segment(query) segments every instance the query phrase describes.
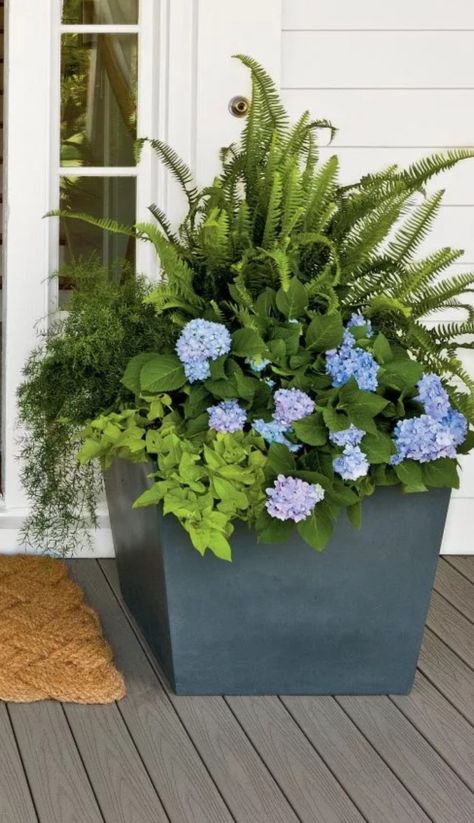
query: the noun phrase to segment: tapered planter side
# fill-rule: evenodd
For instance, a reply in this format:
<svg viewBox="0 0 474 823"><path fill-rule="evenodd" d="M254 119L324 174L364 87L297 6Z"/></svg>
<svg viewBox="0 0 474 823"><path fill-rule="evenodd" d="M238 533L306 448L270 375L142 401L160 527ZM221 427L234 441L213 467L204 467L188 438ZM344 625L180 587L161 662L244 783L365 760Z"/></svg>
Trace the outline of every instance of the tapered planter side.
<svg viewBox="0 0 474 823"><path fill-rule="evenodd" d="M104 476L121 587L126 603L142 629L174 690L179 694L366 694L407 693L412 685L449 502L449 490L438 489L422 494L403 495L398 487L383 487L364 502L362 528L355 531L344 516L339 519L326 550L318 555L296 535L284 545L257 545L254 533L240 525L232 536L233 564L216 559L209 551L202 558L192 547L184 531L172 516L163 517L158 506L134 510L131 503L149 484L150 465L117 460Z"/></svg>

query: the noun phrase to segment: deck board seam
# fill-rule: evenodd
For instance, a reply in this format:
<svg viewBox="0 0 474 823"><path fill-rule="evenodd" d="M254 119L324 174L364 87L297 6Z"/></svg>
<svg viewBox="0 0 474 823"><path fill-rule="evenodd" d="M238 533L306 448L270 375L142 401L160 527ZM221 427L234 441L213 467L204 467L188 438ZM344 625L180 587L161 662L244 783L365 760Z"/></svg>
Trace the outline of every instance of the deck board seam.
<svg viewBox="0 0 474 823"><path fill-rule="evenodd" d="M39 823L49 823L46 821L41 820L36 802L32 789L30 780L25 765L25 763L14 725L11 717L8 703L5 703L6 711L17 751L27 786L30 796L34 812Z"/></svg>
<svg viewBox="0 0 474 823"><path fill-rule="evenodd" d="M300 724L284 701L284 696L278 695L277 697L283 707L297 727L300 732L305 738L324 764L342 790L357 810L366 823L370 823L369 819L352 796L345 787L338 775L332 768L321 751L314 743L311 738Z"/></svg>
<svg viewBox="0 0 474 823"><path fill-rule="evenodd" d="M94 787L91 780L87 766L79 746L77 742L64 705L61 701L60 706L61 708L79 758L81 762L93 797L101 818L106 823L108 823L101 806Z"/></svg>
<svg viewBox="0 0 474 823"><path fill-rule="evenodd" d="M456 565L449 561L445 556L441 556L441 560L452 570L456 572L468 582L474 590L474 585L473 580L469 577ZM472 558L474 566L474 554Z"/></svg>
<svg viewBox="0 0 474 823"><path fill-rule="evenodd" d="M135 739L121 710L119 703L116 703L117 708L125 728L130 739L147 776L158 799L169 822L172 823L172 819L167 808L163 798L162 798L144 759L143 758L139 746Z"/></svg>
<svg viewBox="0 0 474 823"><path fill-rule="evenodd" d="M413 728L425 741L430 747L441 759L453 774L455 774L458 778L466 787L470 794L474 797L474 791L471 787L457 770L449 761L446 757L438 748L435 744L416 724L411 717L406 714L400 706L396 703L391 695L387 695L388 698L398 711L410 724ZM464 719L463 716L455 706L455 710L460 717ZM447 698L440 692L438 693L445 699Z"/></svg>
<svg viewBox="0 0 474 823"><path fill-rule="evenodd" d="M293 812L296 818L302 823L304 822L296 810L292 802L287 795L287 794L274 775L272 770L261 753L251 739L243 725L227 700L226 696L223 696L223 699L230 712L253 749L269 774L272 780L278 788Z"/></svg>
<svg viewBox="0 0 474 823"><path fill-rule="evenodd" d="M448 596L437 588L436 584L433 588L436 593L441 597L459 614L467 620L470 624L474 626L474 621L464 612L456 606ZM473 592L473 598L474 596L474 590Z"/></svg>
<svg viewBox="0 0 474 823"><path fill-rule="evenodd" d="M438 685L432 678L427 671L425 671L420 665L418 669L421 673L429 682L441 695L464 719L473 729L474 727L474 723L461 709ZM442 642L449 648L439 637L438 639Z"/></svg>
<svg viewBox="0 0 474 823"><path fill-rule="evenodd" d="M365 733L354 720L335 695L334 700L357 730L362 735L368 746L370 746L379 758L385 765L404 789L411 797L414 802L423 812L432 823L436 823L436 822L413 792L404 782L394 769L377 748L370 740Z"/></svg>
<svg viewBox="0 0 474 823"><path fill-rule="evenodd" d="M425 634L431 634L438 638L460 661L474 673L474 666L465 660L456 650L452 648L447 640L441 636L431 626L425 625Z"/></svg>
<svg viewBox="0 0 474 823"><path fill-rule="evenodd" d="M143 642L125 606L117 594L101 564L101 560L96 560L98 566L119 607L123 613L131 630L143 653L150 665L156 678L163 688L165 696L177 718L203 766L222 801L226 807L232 820L238 823L237 819L232 812L226 799L223 795L212 773L207 764L204 760L189 730L183 721L170 697L167 684L164 678L160 677L158 671L156 662L144 647Z"/></svg>
<svg viewBox="0 0 474 823"><path fill-rule="evenodd" d="M444 555L439 559L443 559L449 566L460 574L474 587L474 580L463 572L463 571L456 563L452 562L453 558L463 559L467 559L470 564L474 567L474 555L469 556L463 555Z"/></svg>

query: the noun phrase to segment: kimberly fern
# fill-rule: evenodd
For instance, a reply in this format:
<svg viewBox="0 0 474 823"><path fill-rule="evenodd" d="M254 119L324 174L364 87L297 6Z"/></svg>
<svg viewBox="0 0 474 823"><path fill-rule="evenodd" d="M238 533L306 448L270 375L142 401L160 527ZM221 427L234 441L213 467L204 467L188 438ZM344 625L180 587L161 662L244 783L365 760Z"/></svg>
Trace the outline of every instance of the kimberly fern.
<svg viewBox="0 0 474 823"><path fill-rule="evenodd" d="M346 319L356 310L373 320L391 342L406 347L411 354L451 380L451 392L473 420L473 381L459 362L457 348L473 346L473 311L466 295L474 289L474 274L451 275L449 270L461 253L446 247L421 259L416 258L420 245L432 227L442 201L442 191L426 197L423 189L433 177L474 155L474 149L456 149L420 160L403 170L394 165L346 187L338 183L338 157L319 162L316 136L320 129L335 130L328 120L313 121L307 112L291 126L273 81L255 61L239 54L238 59L249 68L252 80L252 101L240 143L221 150L222 171L212 184L199 191L188 168L172 149L156 139L148 141L180 185L188 201L188 211L180 227L175 231L161 210L154 205L149 208L157 223L120 226L109 220L96 220L82 214L62 212L63 216L90 221L101 228L133 235L153 243L161 262L162 280L148 299L158 312L178 327L194 317L256 326L257 302L266 294L266 310L277 319L279 310L275 295L281 288L285 293L296 276L307 292L307 310L310 314L340 311ZM435 329L425 325L422 319L445 307L459 314L458 320Z"/></svg>

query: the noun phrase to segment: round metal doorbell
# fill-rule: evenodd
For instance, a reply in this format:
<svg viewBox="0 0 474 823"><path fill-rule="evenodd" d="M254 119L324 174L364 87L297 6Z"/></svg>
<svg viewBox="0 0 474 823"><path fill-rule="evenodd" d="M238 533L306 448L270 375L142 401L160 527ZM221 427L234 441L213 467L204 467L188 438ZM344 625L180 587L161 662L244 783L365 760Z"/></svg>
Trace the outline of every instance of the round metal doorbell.
<svg viewBox="0 0 474 823"><path fill-rule="evenodd" d="M250 104L249 99L241 95L237 95L232 98L229 102L228 108L230 113L235 117L245 117L248 113Z"/></svg>

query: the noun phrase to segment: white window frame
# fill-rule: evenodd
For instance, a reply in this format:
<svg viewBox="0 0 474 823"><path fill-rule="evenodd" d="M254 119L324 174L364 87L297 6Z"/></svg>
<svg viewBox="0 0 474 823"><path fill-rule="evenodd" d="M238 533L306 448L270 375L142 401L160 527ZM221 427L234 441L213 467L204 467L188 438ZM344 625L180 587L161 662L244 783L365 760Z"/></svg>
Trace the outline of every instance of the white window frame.
<svg viewBox="0 0 474 823"><path fill-rule="evenodd" d="M163 137L166 118L167 41L169 1L141 0L138 25L77 26L61 25L61 0L21 0L7 0L5 11L5 91L3 257L2 473L2 499L0 503L0 528L17 529L28 510L28 501L20 481L18 460L19 442L16 396L26 358L37 342L39 332L47 327L48 319L56 308L56 287L49 276L57 270L59 259L59 220L42 218L47 212L59 207L59 179L62 172L59 163L60 133L60 59L61 35L70 31L121 33L136 33L138 37L138 135ZM164 184L163 173L150 150L145 149L138 166L128 169L81 168L81 176L137 176L136 220L147 220L147 205L153 202L163 203ZM137 270L153 279L157 277L156 257L150 244L138 243L137 248Z"/></svg>

